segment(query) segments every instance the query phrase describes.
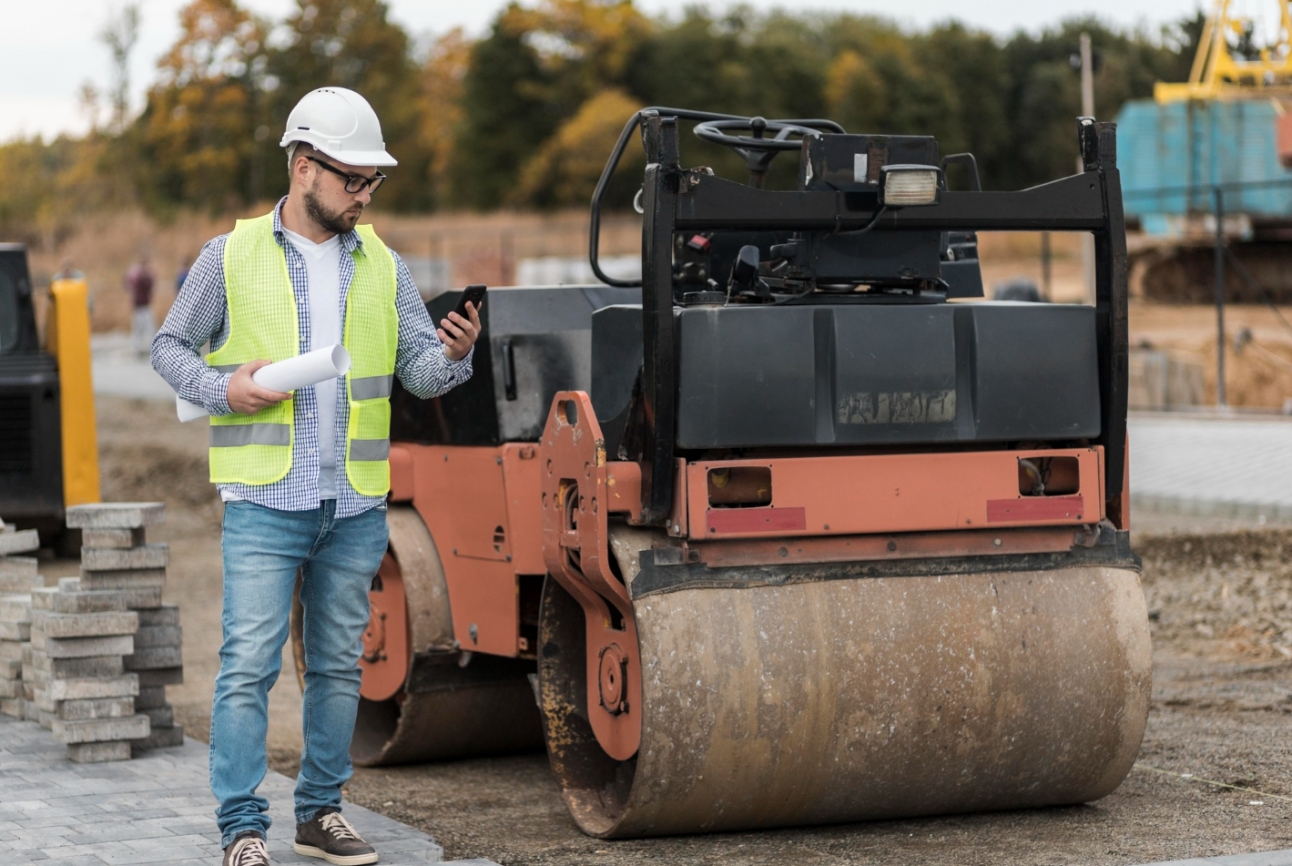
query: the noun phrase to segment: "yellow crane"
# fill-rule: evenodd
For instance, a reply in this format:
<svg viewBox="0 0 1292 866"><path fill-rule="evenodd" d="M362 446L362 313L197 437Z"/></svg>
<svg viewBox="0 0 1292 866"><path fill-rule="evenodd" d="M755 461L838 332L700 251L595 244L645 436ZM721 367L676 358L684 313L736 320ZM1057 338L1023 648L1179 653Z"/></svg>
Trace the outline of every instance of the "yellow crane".
<svg viewBox="0 0 1292 866"><path fill-rule="evenodd" d="M1292 95L1292 0L1277 0L1279 8L1279 23L1276 43L1260 49L1255 60L1236 55L1229 41L1230 34L1241 37L1253 31L1254 23L1251 18L1232 13L1233 0L1216 0L1212 15L1207 19L1187 83L1156 83L1154 94L1155 100L1160 104L1184 100L1209 100Z"/></svg>

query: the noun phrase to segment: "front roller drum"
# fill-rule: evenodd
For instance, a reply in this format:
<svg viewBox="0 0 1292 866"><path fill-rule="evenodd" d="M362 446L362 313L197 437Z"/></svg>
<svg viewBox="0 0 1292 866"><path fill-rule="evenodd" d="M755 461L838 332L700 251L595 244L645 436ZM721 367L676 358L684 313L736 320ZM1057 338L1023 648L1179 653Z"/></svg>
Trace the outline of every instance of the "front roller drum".
<svg viewBox="0 0 1292 866"><path fill-rule="evenodd" d="M682 589L633 600L641 663L641 740L636 756L615 761L600 747L587 719L602 707L588 705L585 613L553 579L546 582L540 624L541 707L550 757L568 806L583 832L606 838L716 831L1073 804L1099 799L1114 790L1130 770L1144 732L1149 703L1151 656L1145 604L1135 569L1082 565L1051 570L912 577L830 579L775 585Z"/></svg>
<svg viewBox="0 0 1292 866"><path fill-rule="evenodd" d="M363 637L360 701L351 748L352 760L362 767L531 751L541 747L541 728L523 661L486 659L456 652L446 581L434 541L414 508L392 505L387 513L391 544L370 589L370 624ZM299 684L305 689L304 611L299 599L299 580L291 618L291 638Z"/></svg>

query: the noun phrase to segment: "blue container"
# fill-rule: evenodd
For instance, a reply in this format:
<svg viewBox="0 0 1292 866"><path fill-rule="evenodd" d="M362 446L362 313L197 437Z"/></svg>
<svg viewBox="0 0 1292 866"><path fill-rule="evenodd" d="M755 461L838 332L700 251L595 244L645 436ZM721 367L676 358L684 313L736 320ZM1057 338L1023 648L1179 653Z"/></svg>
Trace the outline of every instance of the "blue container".
<svg viewBox="0 0 1292 866"><path fill-rule="evenodd" d="M1292 217L1292 172L1280 165L1276 129L1285 109L1274 99L1202 102L1182 101L1161 105L1149 100L1127 102L1118 116L1118 156L1127 216L1138 217L1147 234L1178 234L1184 216L1214 213L1213 185L1244 182L1283 181L1282 185L1224 190L1225 214L1243 213L1255 219L1276 219Z"/></svg>

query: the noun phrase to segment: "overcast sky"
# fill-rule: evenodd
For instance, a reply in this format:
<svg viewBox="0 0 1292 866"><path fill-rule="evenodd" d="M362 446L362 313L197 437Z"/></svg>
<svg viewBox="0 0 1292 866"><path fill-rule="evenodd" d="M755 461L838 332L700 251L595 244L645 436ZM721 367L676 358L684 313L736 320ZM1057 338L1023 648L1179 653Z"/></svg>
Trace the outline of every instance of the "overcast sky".
<svg viewBox="0 0 1292 866"><path fill-rule="evenodd" d="M103 89L110 71L108 52L95 37L113 11L124 5L116 0L3 0L5 25L0 31L0 142L22 135L83 131L88 121L79 108L77 95L83 82L91 81ZM952 18L1004 35L1019 29L1037 31L1063 18L1091 13L1121 25L1154 28L1193 13L1202 0L1080 0L1062 4L1023 0L903 0L899 3L868 0L749 0L748 4L757 8L823 9L887 15L915 28ZM419 38L460 26L475 34L481 33L506 0L388 0L393 17ZM132 92L137 108L158 60L178 34L178 12L186 0L142 0L142 32L132 63ZM281 18L296 5L294 0L243 0L244 6L272 18ZM677 14L695 0L637 0L637 7L651 14ZM1261 15L1278 9L1275 0L1234 0L1234 6ZM706 4L716 10L732 4L718 0Z"/></svg>

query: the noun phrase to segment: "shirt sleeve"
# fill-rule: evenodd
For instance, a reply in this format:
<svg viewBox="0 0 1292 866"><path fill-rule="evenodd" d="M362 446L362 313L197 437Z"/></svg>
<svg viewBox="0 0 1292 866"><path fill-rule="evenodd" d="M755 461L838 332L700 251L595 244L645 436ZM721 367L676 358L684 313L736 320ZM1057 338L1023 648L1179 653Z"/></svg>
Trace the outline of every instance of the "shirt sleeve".
<svg viewBox="0 0 1292 866"><path fill-rule="evenodd" d="M398 343L395 372L406 390L422 399L439 396L471 378L473 370L472 363L474 348L462 359L455 361L448 359L429 314L406 265L400 257L392 251L396 264L397 282L396 305L399 320Z"/></svg>
<svg viewBox="0 0 1292 866"><path fill-rule="evenodd" d="M199 353L200 348L223 330L226 307L226 299L223 269L223 255L226 236L221 236L208 243L191 267L187 278L151 347L151 365L182 399L202 406L211 414L216 416L233 414L227 399L230 374L218 372L209 367Z"/></svg>

